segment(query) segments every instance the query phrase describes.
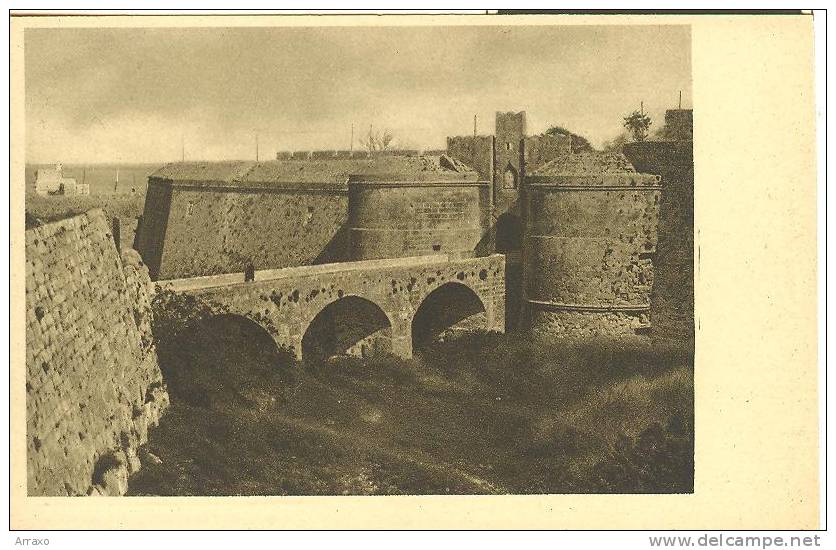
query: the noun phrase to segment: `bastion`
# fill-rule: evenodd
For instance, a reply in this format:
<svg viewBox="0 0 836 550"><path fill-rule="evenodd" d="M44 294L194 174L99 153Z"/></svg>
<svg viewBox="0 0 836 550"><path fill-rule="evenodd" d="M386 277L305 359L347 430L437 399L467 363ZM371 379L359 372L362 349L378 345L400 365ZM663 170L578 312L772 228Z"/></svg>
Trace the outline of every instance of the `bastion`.
<svg viewBox="0 0 836 550"><path fill-rule="evenodd" d="M349 225L352 260L405 257L441 253L456 256L471 256L478 252L480 242L488 231L490 222L490 188L488 182L478 181L478 174L446 157L439 157L456 170L433 170L428 173L374 174L352 175L349 180Z"/></svg>
<svg viewBox="0 0 836 550"><path fill-rule="evenodd" d="M592 336L598 334L626 334L644 331L649 328L650 291L653 284L653 255L656 249L657 231L657 212L661 187L658 176L638 173L621 154L591 153L573 155L568 159L547 164L528 177L524 217L525 221L523 282L529 327L535 333L576 336Z"/></svg>
<svg viewBox="0 0 836 550"><path fill-rule="evenodd" d="M357 248L351 248L348 237L349 179L353 177L378 183L397 183L404 189L414 182L411 192L417 200L429 183L463 181L472 183L478 178L470 169L448 157L378 155L364 158L341 158L238 162L172 163L150 176L144 211L135 246L147 263L153 279L169 279L237 272L251 268L259 270L329 263L352 260L352 249L361 255L368 253L359 238ZM403 254L410 255L409 249L414 244L407 244ZM360 223L368 217L368 213L360 213Z"/></svg>

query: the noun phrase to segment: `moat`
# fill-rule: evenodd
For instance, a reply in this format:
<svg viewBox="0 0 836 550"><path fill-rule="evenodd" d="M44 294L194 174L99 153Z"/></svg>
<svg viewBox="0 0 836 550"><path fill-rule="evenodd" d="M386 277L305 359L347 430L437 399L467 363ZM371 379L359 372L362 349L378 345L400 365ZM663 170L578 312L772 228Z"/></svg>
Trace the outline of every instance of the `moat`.
<svg viewBox="0 0 836 550"><path fill-rule="evenodd" d="M366 358L344 357L298 363L288 354L276 351L271 341L253 323L226 320L181 339L175 347L160 346L160 364L168 384L172 404L143 449L160 460L146 460L141 470L129 479L129 495L302 495L555 493L590 492L691 492L693 487L692 365L688 356L672 351L654 350L642 336L628 342L557 342L535 346L523 338L495 333L463 334L424 346L411 361L388 356Z"/></svg>

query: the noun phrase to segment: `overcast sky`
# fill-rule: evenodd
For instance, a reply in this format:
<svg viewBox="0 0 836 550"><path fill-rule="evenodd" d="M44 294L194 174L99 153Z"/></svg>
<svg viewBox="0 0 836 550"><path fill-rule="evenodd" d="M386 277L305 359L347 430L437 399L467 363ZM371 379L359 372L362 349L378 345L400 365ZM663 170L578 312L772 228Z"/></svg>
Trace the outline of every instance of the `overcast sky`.
<svg viewBox="0 0 836 550"><path fill-rule="evenodd" d="M25 44L27 162L154 162L180 159L182 138L188 159L249 159L255 156L255 133L259 135L261 158L273 157L276 150L349 148L352 122L357 136L372 126L391 129L401 147L444 148L446 135L472 134L474 114L478 116L479 133L493 134L494 113L499 110L527 110L529 135L558 123L600 144L621 132L621 119L642 102L658 127L665 109L675 107L682 89L684 106L691 107L690 33L687 26L517 26L513 27L423 27L143 29L26 29Z"/></svg>

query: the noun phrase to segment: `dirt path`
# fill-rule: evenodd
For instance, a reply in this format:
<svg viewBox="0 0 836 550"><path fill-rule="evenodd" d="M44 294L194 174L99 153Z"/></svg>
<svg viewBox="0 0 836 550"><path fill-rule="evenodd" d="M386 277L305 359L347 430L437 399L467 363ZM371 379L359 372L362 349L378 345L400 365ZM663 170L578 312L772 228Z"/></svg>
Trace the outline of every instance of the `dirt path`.
<svg viewBox="0 0 836 550"><path fill-rule="evenodd" d="M476 492L484 494L508 494L509 491L494 483L481 478L454 465L448 464L433 464L434 458L421 451L412 449L409 453L404 451L387 447L367 438L359 437L355 434L347 435L331 428L306 421L277 415L274 420L301 432L320 434L339 441L347 447L366 452L371 451L392 460L410 464L430 472L441 474L453 474L473 487Z"/></svg>

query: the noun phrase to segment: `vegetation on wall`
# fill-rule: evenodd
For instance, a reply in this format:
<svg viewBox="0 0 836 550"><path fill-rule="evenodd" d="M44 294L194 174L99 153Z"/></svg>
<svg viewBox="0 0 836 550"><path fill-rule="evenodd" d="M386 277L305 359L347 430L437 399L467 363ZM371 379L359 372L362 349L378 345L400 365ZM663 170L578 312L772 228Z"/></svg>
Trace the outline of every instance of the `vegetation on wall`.
<svg viewBox="0 0 836 550"><path fill-rule="evenodd" d="M574 153L587 152L592 152L595 150L587 139L561 126L551 126L545 133L552 136L567 136L571 137L572 151Z"/></svg>
<svg viewBox="0 0 836 550"><path fill-rule="evenodd" d="M49 223L77 215L98 208L103 210L107 219L111 220L116 217L123 219L136 219L142 214L144 203L144 195L138 194L85 195L43 196L31 193L26 195L25 200L26 223L27 229L31 227L45 223Z"/></svg>

